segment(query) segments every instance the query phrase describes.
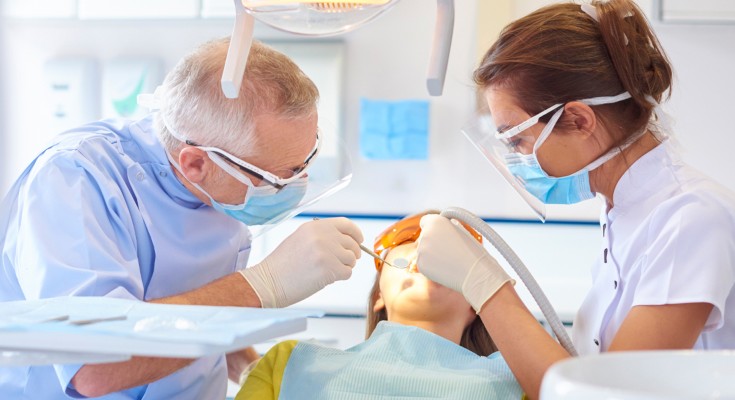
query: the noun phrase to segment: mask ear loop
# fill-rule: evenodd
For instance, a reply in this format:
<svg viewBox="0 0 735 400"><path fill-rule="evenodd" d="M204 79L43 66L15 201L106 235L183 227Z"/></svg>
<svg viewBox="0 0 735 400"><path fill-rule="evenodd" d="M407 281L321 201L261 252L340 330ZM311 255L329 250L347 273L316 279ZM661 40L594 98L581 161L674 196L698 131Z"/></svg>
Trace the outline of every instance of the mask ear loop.
<svg viewBox="0 0 735 400"><path fill-rule="evenodd" d="M256 192L260 192L257 194L267 195L274 194L269 192L272 189L277 191L278 190L269 186L261 187L253 186L253 182L245 182L236 176L240 171L234 171L234 168L229 165L217 155L207 152L210 159L216 164L222 168L228 173L235 172L234 178L248 186L248 189L242 203L236 205L219 203L205 190L198 184L187 179L179 164L167 150L166 152L167 157L176 170L178 170L185 179L198 190L205 194L209 199L212 204L217 203L221 204L225 208L233 209L234 210L243 208L246 203ZM247 180L244 176L241 178Z"/></svg>
<svg viewBox="0 0 735 400"><path fill-rule="evenodd" d="M564 105L562 105L561 108L554 113L542 131L539 137L536 141L533 148L533 154L536 154L537 149L541 146L552 132L554 127L560 118L564 110Z"/></svg>
<svg viewBox="0 0 735 400"><path fill-rule="evenodd" d="M597 168L617 155L645 134L646 129L630 138L626 143L611 150L606 154L581 169L590 171ZM590 99L579 100L584 104L591 106L610 104L625 100L631 98L631 94L627 91L614 96L603 96ZM534 146L533 152L535 154L537 150L550 135L564 110L564 105L551 118L549 122L544 128Z"/></svg>
<svg viewBox="0 0 735 400"><path fill-rule="evenodd" d="M643 129L629 138L625 143L610 150L606 154L584 167L583 170L592 171L619 154L642 137L647 131L647 129ZM627 91L618 95L605 98L598 98L594 100L582 101L586 104L593 105L610 104L628 99L632 97Z"/></svg>
<svg viewBox="0 0 735 400"><path fill-rule="evenodd" d="M192 185L198 190L205 194L209 199L213 205L215 201L209 193L196 183L192 182L186 177L177 161L175 161L171 154L166 150L166 154L169 161L180 174Z"/></svg>
<svg viewBox="0 0 735 400"><path fill-rule="evenodd" d="M619 154L638 140L645 135L648 129L642 129L642 130L628 139L625 143L610 150L606 154L584 167L583 170L591 171L599 167L605 163Z"/></svg>
<svg viewBox="0 0 735 400"><path fill-rule="evenodd" d="M592 106L608 104L616 103L630 98L632 97L629 92L626 91L614 96L604 96L588 99L578 100L587 105Z"/></svg>
<svg viewBox="0 0 735 400"><path fill-rule="evenodd" d="M631 94L627 91L614 96L604 96L588 99L578 100L584 104L591 106L615 103L631 98ZM561 116L565 105L564 103L559 110L553 115L542 132L534 145L534 153L547 138L548 137Z"/></svg>

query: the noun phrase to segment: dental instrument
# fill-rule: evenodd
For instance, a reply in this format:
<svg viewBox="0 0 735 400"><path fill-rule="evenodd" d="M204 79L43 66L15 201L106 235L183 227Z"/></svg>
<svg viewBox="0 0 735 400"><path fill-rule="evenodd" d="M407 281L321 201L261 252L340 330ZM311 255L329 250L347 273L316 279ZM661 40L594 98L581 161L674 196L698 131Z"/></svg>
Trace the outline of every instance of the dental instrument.
<svg viewBox="0 0 735 400"><path fill-rule="evenodd" d="M385 264L395 268L401 269L405 269L410 265L409 261L403 258L399 258L395 259L393 263L389 262L374 252L364 245L360 243L359 245L361 249L369 255L376 259L381 261Z"/></svg>
<svg viewBox="0 0 735 400"><path fill-rule="evenodd" d="M397 258L392 264L379 255L374 252L366 246L361 243L358 243L359 247L365 252L372 257L392 267L400 269L406 269L410 264L408 260L401 258ZM319 220L319 217L314 217L313 220Z"/></svg>

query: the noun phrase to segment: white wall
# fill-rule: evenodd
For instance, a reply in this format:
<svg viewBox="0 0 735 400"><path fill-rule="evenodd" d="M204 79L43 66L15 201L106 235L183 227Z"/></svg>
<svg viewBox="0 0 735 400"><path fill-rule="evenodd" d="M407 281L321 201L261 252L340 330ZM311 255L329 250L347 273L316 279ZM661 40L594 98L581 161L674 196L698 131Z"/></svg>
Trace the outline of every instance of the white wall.
<svg viewBox="0 0 735 400"><path fill-rule="evenodd" d="M476 61L475 0L457 1L455 30L444 95L435 99L427 95L424 80L433 31L435 5L427 0L402 0L389 12L370 24L340 38L346 45L343 115L342 127L352 158L355 174L350 188L315 206L315 210L323 212L402 214L429 207L462 206L487 217L534 218L525 206L458 131L472 116L474 97L470 76ZM44 128L37 109L43 104L41 81L42 66L45 61L58 55L84 55L104 60L123 55L161 56L167 69L196 44L208 39L229 34L231 21L194 19L179 21L82 21L16 20L8 22L6 52L2 62L10 79L6 104L8 133L2 142L3 162L0 177L0 193L4 193L10 182L44 142L55 133ZM735 79L730 71L735 62L735 25L667 25L654 22L654 26L673 62L677 78L671 102L667 106L677 120L677 134L689 161L735 190L735 176L730 173L729 156L735 142L735 128L725 119L735 103L730 94L735 92ZM359 101L361 97L380 99L427 99L431 102L430 159L425 161L375 161L363 159L359 154ZM550 207L550 218L595 220L598 213L598 202L592 201L576 207ZM549 2L545 0L512 1L511 17L515 18ZM259 26L256 34L261 38L293 38ZM641 8L651 9L651 0L640 0Z"/></svg>
<svg viewBox="0 0 735 400"><path fill-rule="evenodd" d="M500 215L532 218L531 214L505 186L492 169L460 134L459 129L469 120L474 108L474 96L470 77L475 60L474 0L457 1L455 30L444 96L436 98L428 97L424 82L433 32L436 5L425 0L402 0L390 11L369 25L341 37L346 44L343 120L344 138L350 150L355 171L353 183L348 189L316 206L317 211L402 214L425 208L461 205L487 216ZM9 133L5 139L0 193L4 193L23 167L55 132L45 127L43 118L39 118L39 109L44 107L42 72L44 62L58 56L89 56L102 61L121 56L154 56L162 58L166 69L170 69L179 58L197 44L211 38L230 34L231 20L189 20L139 21L9 20L6 54L3 58L13 100L7 103ZM359 97L379 99L427 99L431 101L430 159L426 161L368 161L359 156ZM255 34L262 39L293 38L259 26ZM596 213L596 206L592 206L584 218L592 219ZM579 212L565 210L567 215L578 218ZM473 181L482 175L481 188ZM409 30L405 21L411 21Z"/></svg>

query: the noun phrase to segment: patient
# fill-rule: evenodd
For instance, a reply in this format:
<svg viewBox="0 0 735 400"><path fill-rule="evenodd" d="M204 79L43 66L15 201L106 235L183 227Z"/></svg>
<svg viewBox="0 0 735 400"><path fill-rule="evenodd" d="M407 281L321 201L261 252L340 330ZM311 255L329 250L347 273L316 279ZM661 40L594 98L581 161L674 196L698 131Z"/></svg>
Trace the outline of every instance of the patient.
<svg viewBox="0 0 735 400"><path fill-rule="evenodd" d="M274 346L260 361L246 379L236 399L347 399L402 398L521 399L522 392L478 317L461 294L430 281L421 274L416 263L416 241L420 233L419 220L430 211L404 218L391 226L376 239L374 250L389 262L402 258L410 262L407 269L397 269L376 260L377 275L369 298L367 332L367 341L344 351L306 342L286 341ZM478 241L483 240L476 232L465 226Z"/></svg>

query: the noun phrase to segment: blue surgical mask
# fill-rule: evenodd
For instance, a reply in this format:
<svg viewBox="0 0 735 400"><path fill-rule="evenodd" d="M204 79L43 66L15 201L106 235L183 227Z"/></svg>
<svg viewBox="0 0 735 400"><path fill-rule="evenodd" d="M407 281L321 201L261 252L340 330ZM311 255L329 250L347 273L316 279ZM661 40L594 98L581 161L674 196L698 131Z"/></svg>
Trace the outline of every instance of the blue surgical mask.
<svg viewBox="0 0 735 400"><path fill-rule="evenodd" d="M589 181L589 172L595 169L617 155L641 136L645 130L636 135L623 145L615 147L594 161L573 174L561 177L550 176L539 164L537 156L537 150L549 136L564 110L563 103L558 110L554 113L536 141L531 154L509 153L505 155L505 163L510 171L523 185L528 192L545 204L574 204L594 197ZM616 96L601 97L586 99L579 101L588 105L596 105L613 103L625 100L631 97L628 91ZM532 126L528 125L524 129Z"/></svg>
<svg viewBox="0 0 735 400"><path fill-rule="evenodd" d="M513 175L521 181L526 190L545 204L574 204L594 197L589 184L589 175L588 170L584 169L574 174L563 177L553 177L548 175L539 164L534 153L528 155L510 154L506 158L506 164Z"/></svg>
<svg viewBox="0 0 735 400"><path fill-rule="evenodd" d="M290 211L296 207L304 196L307 188L307 178L306 177L285 186L276 193L271 195L247 195L243 203L236 205L230 205L221 203L216 201L203 190L198 188L209 197L214 209L240 221L250 226L257 225L263 225L274 219L282 214ZM248 194L250 194L252 188L248 188Z"/></svg>
<svg viewBox="0 0 735 400"><path fill-rule="evenodd" d="M215 154L208 153L212 161L219 166L227 173L248 186L247 192L243 202L235 205L218 202L199 185L190 181L191 184L207 196L215 210L229 216L250 226L265 224L283 214L292 210L300 203L306 192L308 178L305 176L278 189L271 186L256 186L246 177ZM167 156L174 167L185 177L179 165L167 151Z"/></svg>

